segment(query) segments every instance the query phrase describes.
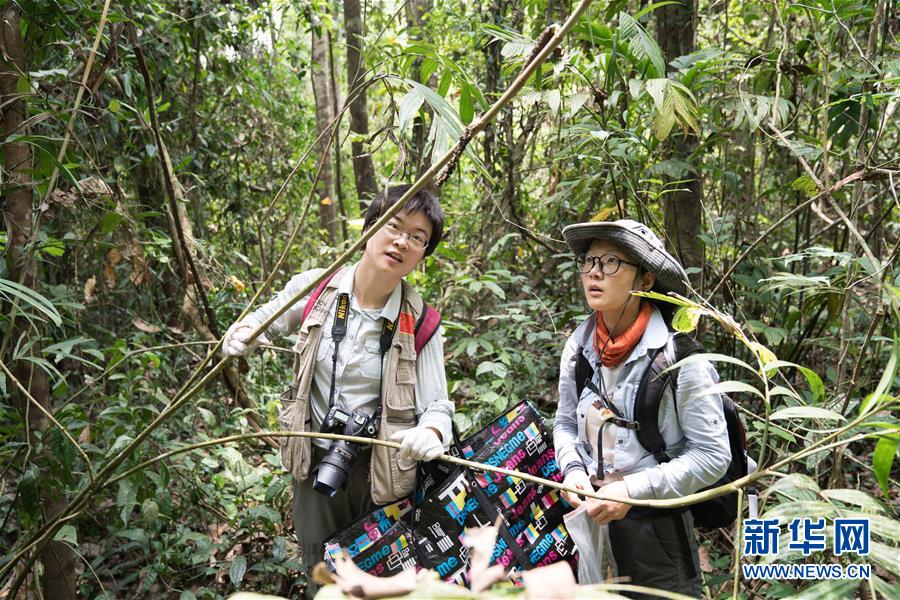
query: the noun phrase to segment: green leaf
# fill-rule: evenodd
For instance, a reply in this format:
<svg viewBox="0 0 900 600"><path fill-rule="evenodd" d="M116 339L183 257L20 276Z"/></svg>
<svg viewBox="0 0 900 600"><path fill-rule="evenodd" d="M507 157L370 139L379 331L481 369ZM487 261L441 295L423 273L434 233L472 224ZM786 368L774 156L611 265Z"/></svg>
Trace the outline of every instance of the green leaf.
<svg viewBox="0 0 900 600"><path fill-rule="evenodd" d="M744 361L728 355L713 353L699 353L688 356L670 367L670 369L676 369L686 365L701 362L723 362L737 365L754 373L758 373L756 369Z"/></svg>
<svg viewBox="0 0 900 600"><path fill-rule="evenodd" d="M551 112L555 115L559 113L561 102L561 97L559 89L549 89L543 92L543 98L550 108Z"/></svg>
<svg viewBox="0 0 900 600"><path fill-rule="evenodd" d="M830 420L845 421L846 419L841 415L831 410L819 407L809 406L800 406L796 407L787 407L774 412L770 416L770 420L783 420L795 418L802 419L811 419Z"/></svg>
<svg viewBox="0 0 900 600"><path fill-rule="evenodd" d="M32 93L32 88L28 78L25 76L19 76L16 81L16 90L18 94L24 95L28 95Z"/></svg>
<svg viewBox="0 0 900 600"><path fill-rule="evenodd" d="M898 340L895 339L894 347L884 371L875 391L867 396L860 404L859 414L863 415L869 410L870 406L877 406L882 398L889 389L893 381L897 365L898 348L900 348L900 344L898 344Z"/></svg>
<svg viewBox="0 0 900 600"><path fill-rule="evenodd" d="M827 489L821 491L822 495L830 499L839 501L848 504L859 506L870 511L880 512L884 512L884 508L878 501L868 494L860 490L852 489Z"/></svg>
<svg viewBox="0 0 900 600"><path fill-rule="evenodd" d="M783 386L773 386L769 391L769 397L778 396L787 396L796 400L802 402L803 400L799 394L792 390Z"/></svg>
<svg viewBox="0 0 900 600"><path fill-rule="evenodd" d="M243 579L246 573L247 565L246 557L243 555L239 555L235 557L229 569L229 577L233 585L237 587Z"/></svg>
<svg viewBox="0 0 900 600"><path fill-rule="evenodd" d="M680 307L675 313L672 319L672 326L675 330L683 333L687 333L695 330L700 318L703 313L701 309L697 309L692 307Z"/></svg>
<svg viewBox="0 0 900 600"><path fill-rule="evenodd" d="M886 437L882 437L877 443L873 454L873 468L878 482L885 497L889 499L890 488L889 476L895 456L897 452L897 440Z"/></svg>
<svg viewBox="0 0 900 600"><path fill-rule="evenodd" d="M133 506L137 504L137 491L130 480L125 479L119 482L116 503L119 508L123 524L127 524ZM128 436L119 436L123 438Z"/></svg>
<svg viewBox="0 0 900 600"><path fill-rule="evenodd" d="M808 174L804 174L793 181L790 186L791 190L803 193L807 198L811 198L819 192L819 189L817 185Z"/></svg>
<svg viewBox="0 0 900 600"><path fill-rule="evenodd" d="M644 8L639 11L634 15L634 19L639 20L643 16L663 6L671 4L680 4L679 0L668 0L654 3Z"/></svg>
<svg viewBox="0 0 900 600"><path fill-rule="evenodd" d="M788 522L794 518L799 518L808 517L812 518L823 517L829 517L833 515L834 509L829 503L820 501L808 500L781 503L771 508L765 512L765 518L779 518L782 523Z"/></svg>
<svg viewBox="0 0 900 600"><path fill-rule="evenodd" d="M628 42L631 53L639 60L648 59L656 76L665 76L666 72L665 58L657 43L635 19L625 12L619 14L619 30L621 34Z"/></svg>
<svg viewBox="0 0 900 600"><path fill-rule="evenodd" d="M120 103L117 99L113 98L109 103L108 107L111 113L118 113L120 109Z"/></svg>
<svg viewBox="0 0 900 600"><path fill-rule="evenodd" d="M402 133L412 121L419 110L425 99L423 94L418 89L411 89L401 100L399 108L399 128Z"/></svg>
<svg viewBox="0 0 900 600"><path fill-rule="evenodd" d="M54 535L54 540L64 542L76 546L78 545L77 538L77 530L72 524L66 524Z"/></svg>
<svg viewBox="0 0 900 600"><path fill-rule="evenodd" d="M41 251L50 256L60 257L65 254L65 245L63 241L52 237L48 237L47 241L41 245Z"/></svg>
<svg viewBox="0 0 900 600"><path fill-rule="evenodd" d="M890 546L873 540L870 543L870 549L869 560L883 567L896 577L900 577L900 554L898 554L896 547Z"/></svg>
<svg viewBox="0 0 900 600"><path fill-rule="evenodd" d="M684 307L693 307L700 308L700 306L691 302L690 301L656 292L632 292L632 295L645 298L657 300Z"/></svg>
<svg viewBox="0 0 900 600"><path fill-rule="evenodd" d="M16 298L20 301L33 308L50 319L56 326L62 326L62 319L60 315L53 304L43 296L25 286L19 284L13 281L0 278L0 295L9 300Z"/></svg>
<svg viewBox="0 0 900 600"><path fill-rule="evenodd" d="M743 393L749 393L754 394L760 398L764 398L763 394L756 388L746 383L738 381L725 381L714 385L706 390L705 394L720 394Z"/></svg>
<svg viewBox="0 0 900 600"><path fill-rule="evenodd" d="M657 78L646 81L644 87L653 100L656 111L653 123L653 133L658 139L663 140L667 138L673 127L677 121L685 128L699 132L700 128L696 101L689 89L679 82L664 78Z"/></svg>
<svg viewBox="0 0 900 600"><path fill-rule="evenodd" d="M469 85L464 85L461 89L459 115L463 124L468 125L474 119L474 107L471 96Z"/></svg>
<svg viewBox="0 0 900 600"><path fill-rule="evenodd" d="M449 69L445 69L439 81L437 93L440 97L444 97L447 93L452 82L452 71Z"/></svg>
<svg viewBox="0 0 900 600"><path fill-rule="evenodd" d="M149 540L144 529L135 528L133 529L127 529L119 531L116 535L145 545L149 543Z"/></svg>
<svg viewBox="0 0 900 600"><path fill-rule="evenodd" d="M795 595L791 596L792 600L843 600L847 598L855 597L854 590L860 585L860 581L850 580L826 580L812 586Z"/></svg>
<svg viewBox="0 0 900 600"><path fill-rule="evenodd" d="M825 387L819 375L813 370L789 361L776 360L770 362L765 365L765 369L767 373L783 367L790 367L798 369L802 373L806 379L814 396L814 400L818 401L825 397Z"/></svg>

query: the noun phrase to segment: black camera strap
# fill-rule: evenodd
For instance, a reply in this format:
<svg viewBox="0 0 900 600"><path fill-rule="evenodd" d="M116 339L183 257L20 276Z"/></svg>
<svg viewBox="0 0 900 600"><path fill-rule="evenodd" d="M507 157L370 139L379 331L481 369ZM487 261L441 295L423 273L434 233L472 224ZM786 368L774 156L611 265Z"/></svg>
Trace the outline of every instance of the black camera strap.
<svg viewBox="0 0 900 600"><path fill-rule="evenodd" d="M333 351L332 358L332 370L329 397L329 412L334 405L336 389L336 379L337 365L340 345L347 333L347 325L349 317L350 301L349 293L341 293L338 297L334 321L332 328ZM382 397L384 369L384 357L391 346L399 315L396 321L384 320L382 332L379 339L380 359L381 363L378 393L378 402L374 414L376 418L380 417L382 410Z"/></svg>

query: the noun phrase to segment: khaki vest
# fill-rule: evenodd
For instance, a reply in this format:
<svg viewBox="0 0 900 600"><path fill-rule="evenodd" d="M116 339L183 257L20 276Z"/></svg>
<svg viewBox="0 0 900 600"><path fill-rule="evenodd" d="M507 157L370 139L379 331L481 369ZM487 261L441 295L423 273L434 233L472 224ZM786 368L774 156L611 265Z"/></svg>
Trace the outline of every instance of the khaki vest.
<svg viewBox="0 0 900 600"><path fill-rule="evenodd" d="M402 280L402 299L397 329L391 347L386 354L382 392L382 415L378 438L385 441L396 432L414 427L417 422L415 396L416 372L416 355L414 341L414 326L423 308L423 301L417 292ZM334 277L322 292L299 330L294 348L294 382L282 399L280 418L282 429L301 432L309 430L311 422L309 399L314 370L314 362L322 336L323 325L338 293L338 277ZM372 500L379 505L388 504L408 495L414 490L416 467L402 470L398 467L395 449L373 444L370 474ZM282 464L298 482L306 479L310 474L312 442L310 438L290 437L282 438L281 447Z"/></svg>

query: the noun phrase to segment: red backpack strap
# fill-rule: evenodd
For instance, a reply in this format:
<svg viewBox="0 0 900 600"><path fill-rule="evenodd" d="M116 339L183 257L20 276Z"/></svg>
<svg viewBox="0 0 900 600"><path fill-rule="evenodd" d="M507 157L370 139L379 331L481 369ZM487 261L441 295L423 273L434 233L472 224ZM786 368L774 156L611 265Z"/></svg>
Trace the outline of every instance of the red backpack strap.
<svg viewBox="0 0 900 600"><path fill-rule="evenodd" d="M439 327L441 322L441 316L439 312L427 304L423 302L423 310L415 325L414 329L415 351L417 355L433 336Z"/></svg>
<svg viewBox="0 0 900 600"><path fill-rule="evenodd" d="M308 299L305 306L300 323L303 323L327 285L334 277L337 273L342 270L338 269L327 277L313 290Z"/></svg>

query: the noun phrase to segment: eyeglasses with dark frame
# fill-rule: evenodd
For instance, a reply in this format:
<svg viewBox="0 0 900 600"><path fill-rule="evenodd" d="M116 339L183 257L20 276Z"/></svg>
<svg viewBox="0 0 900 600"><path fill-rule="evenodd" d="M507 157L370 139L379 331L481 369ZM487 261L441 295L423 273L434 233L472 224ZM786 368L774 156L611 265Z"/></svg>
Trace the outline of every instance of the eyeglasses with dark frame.
<svg viewBox="0 0 900 600"><path fill-rule="evenodd" d="M395 240L405 236L410 246L415 249L420 250L424 250L429 245L429 239L421 233L413 233L411 234L403 230L400 225L392 220L391 220L384 226L383 231L387 233L391 238Z"/></svg>
<svg viewBox="0 0 900 600"><path fill-rule="evenodd" d="M591 272L595 265L599 266L600 270L604 275L611 276L617 273L622 264L627 264L640 268L639 264L622 259L614 255L608 254L604 254L600 256L594 256L585 254L581 254L576 257L575 262L577 267L581 273L586 274Z"/></svg>

